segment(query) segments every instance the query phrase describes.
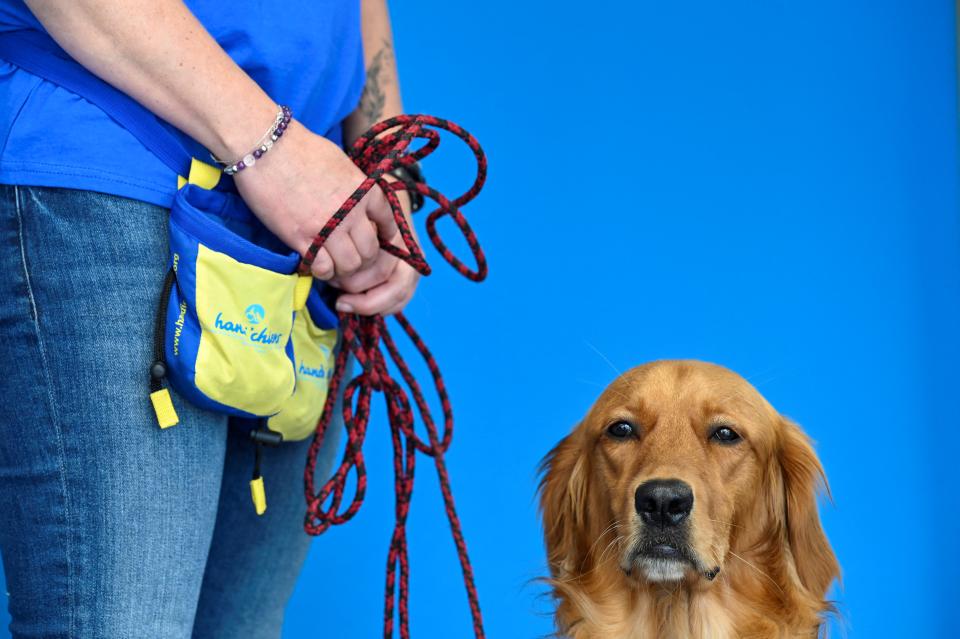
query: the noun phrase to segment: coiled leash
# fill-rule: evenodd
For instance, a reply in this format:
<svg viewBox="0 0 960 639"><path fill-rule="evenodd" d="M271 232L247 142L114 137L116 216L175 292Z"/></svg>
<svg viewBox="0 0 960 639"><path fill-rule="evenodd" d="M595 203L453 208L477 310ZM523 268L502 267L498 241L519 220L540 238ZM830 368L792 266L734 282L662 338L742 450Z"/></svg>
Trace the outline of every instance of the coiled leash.
<svg viewBox="0 0 960 639"><path fill-rule="evenodd" d="M398 609L400 638L409 639L408 590L409 565L406 526L412 495L417 450L434 459L447 516L461 566L476 639L485 637L474 577L450 485L450 480L444 457L453 437L453 413L438 364L405 315L397 314L395 318L429 368L442 408L444 425L441 435L420 386L400 353L383 317L340 313L343 346L338 353L324 409L310 447L304 477L307 509L305 531L317 536L332 526L347 523L360 509L366 492L366 470L362 448L368 427L373 392L384 393L392 439L395 482L395 523L387 561L384 614L384 638L393 637L395 604ZM354 163L369 176L334 214L313 241L302 260L299 271L307 274L322 244L375 184L382 188L392 210L405 250L381 240L381 247L427 276L431 271L403 213L396 193L405 190L434 200L439 207L427 216L426 226L431 242L454 269L471 281L482 281L487 275L487 263L474 233L460 209L478 194L486 178L486 156L474 137L456 124L428 115L404 115L380 122L355 141L348 153ZM477 174L472 186L453 201L419 180L387 181L383 175L400 167L408 168L434 151L441 141L437 129L449 131L465 142L477 159ZM318 451L331 420L350 353L359 361L363 371L344 385L343 412L347 441L343 459L331 478L317 491L314 477ZM435 225L446 215L452 219L468 244L477 266L473 270L457 258L442 240ZM416 434L414 410L406 391L388 370L388 358L396 366L413 399L427 433L426 441ZM341 508L349 472L356 474L356 490L347 508ZM415 137L427 141L419 149L407 151Z"/></svg>

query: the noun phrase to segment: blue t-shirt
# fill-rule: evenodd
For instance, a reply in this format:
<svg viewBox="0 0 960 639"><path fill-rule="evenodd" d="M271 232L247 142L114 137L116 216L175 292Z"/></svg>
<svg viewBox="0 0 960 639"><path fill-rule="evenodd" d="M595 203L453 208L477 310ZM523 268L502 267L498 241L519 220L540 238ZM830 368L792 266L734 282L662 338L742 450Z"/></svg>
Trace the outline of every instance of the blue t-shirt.
<svg viewBox="0 0 960 639"><path fill-rule="evenodd" d="M283 2L264 0L185 0L188 7L233 60L278 103L290 106L296 118L311 130L340 143L341 121L356 108L365 79L360 28L359 0L287 0ZM98 191L169 206L176 190L176 174L98 107L67 90L0 60L0 183L74 188ZM44 31L41 25L21 0L0 0L0 32L25 29ZM209 153L179 131L175 131L195 157L209 162Z"/></svg>

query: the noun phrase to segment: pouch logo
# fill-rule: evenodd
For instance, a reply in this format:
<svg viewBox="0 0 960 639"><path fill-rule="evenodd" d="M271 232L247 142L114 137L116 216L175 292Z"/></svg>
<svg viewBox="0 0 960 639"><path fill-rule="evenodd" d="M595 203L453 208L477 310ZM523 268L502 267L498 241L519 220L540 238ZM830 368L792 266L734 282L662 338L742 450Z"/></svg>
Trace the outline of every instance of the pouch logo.
<svg viewBox="0 0 960 639"><path fill-rule="evenodd" d="M239 337L245 341L253 342L255 346L267 346L280 344L282 333L269 331L269 326L265 325L258 329L257 325L265 321L265 310L260 304L250 304L243 313L249 324L224 318L222 312L218 312L214 321L214 328L220 333Z"/></svg>
<svg viewBox="0 0 960 639"><path fill-rule="evenodd" d="M315 384L323 384L332 371L324 363L320 363L319 366L308 366L301 358L297 374L311 379L306 380ZM329 361L330 350L322 345L319 347L324 358Z"/></svg>
<svg viewBox="0 0 960 639"><path fill-rule="evenodd" d="M299 373L306 376L322 379L326 377L326 371L324 367L314 368L307 367L303 361L301 360L299 368Z"/></svg>
<svg viewBox="0 0 960 639"><path fill-rule="evenodd" d="M173 350L175 356L179 356L179 348L180 338L183 330L187 308L186 301L181 301L179 308L179 312L178 317L175 323L174 340Z"/></svg>
<svg viewBox="0 0 960 639"><path fill-rule="evenodd" d="M250 304L245 311L246 318L250 323L256 325L265 319L265 310L260 304Z"/></svg>

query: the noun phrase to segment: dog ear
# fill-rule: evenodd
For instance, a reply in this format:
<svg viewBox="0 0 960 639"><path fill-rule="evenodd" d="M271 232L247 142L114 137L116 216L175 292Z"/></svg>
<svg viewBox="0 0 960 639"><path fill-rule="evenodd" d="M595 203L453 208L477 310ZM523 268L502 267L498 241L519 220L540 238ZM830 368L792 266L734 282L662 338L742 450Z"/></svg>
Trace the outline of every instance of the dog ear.
<svg viewBox="0 0 960 639"><path fill-rule="evenodd" d="M821 491L830 494L823 468L812 447L809 439L794 422L784 418L779 460L784 485L786 528L791 551L798 575L804 588L814 596L823 599L832 581L839 576L839 566L821 525L817 507L817 496Z"/></svg>
<svg viewBox="0 0 960 639"><path fill-rule="evenodd" d="M588 479L587 458L580 446L576 429L549 453L541 464L540 505L546 547L551 571L556 578L573 570L582 561L586 503L588 499Z"/></svg>

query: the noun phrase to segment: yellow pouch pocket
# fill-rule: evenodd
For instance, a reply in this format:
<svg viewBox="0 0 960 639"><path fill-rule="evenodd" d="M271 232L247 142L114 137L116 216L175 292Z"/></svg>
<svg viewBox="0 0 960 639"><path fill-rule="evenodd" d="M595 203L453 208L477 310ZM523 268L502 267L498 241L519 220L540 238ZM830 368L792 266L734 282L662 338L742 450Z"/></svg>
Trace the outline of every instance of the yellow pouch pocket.
<svg viewBox="0 0 960 639"><path fill-rule="evenodd" d="M277 412L294 391L295 379L287 349L293 324L294 294L298 276L277 273L241 262L200 245L196 265L196 310L201 329L196 365L195 383L198 389L213 400L255 415L271 415Z"/></svg>
<svg viewBox="0 0 960 639"><path fill-rule="evenodd" d="M304 439L313 434L326 400L330 377L333 373L334 353L338 337L335 317L323 304L316 292L311 290L306 307L295 315L292 333L294 360L296 371L296 389L283 405L278 413L267 420L268 429L282 433L284 441L295 441Z"/></svg>

